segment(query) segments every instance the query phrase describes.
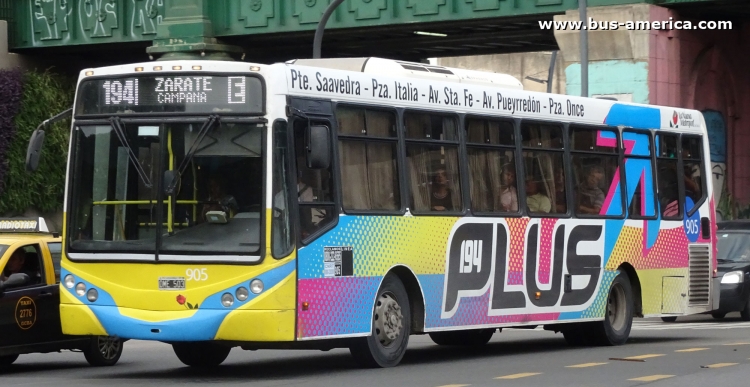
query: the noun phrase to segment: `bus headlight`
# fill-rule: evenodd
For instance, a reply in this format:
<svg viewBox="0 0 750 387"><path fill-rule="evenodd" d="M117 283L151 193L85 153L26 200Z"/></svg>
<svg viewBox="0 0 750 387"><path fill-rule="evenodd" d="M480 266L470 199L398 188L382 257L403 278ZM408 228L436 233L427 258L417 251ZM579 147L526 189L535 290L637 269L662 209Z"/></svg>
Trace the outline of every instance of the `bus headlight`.
<svg viewBox="0 0 750 387"><path fill-rule="evenodd" d="M259 279L255 279L250 282L250 289L254 294L258 294L262 292L264 288L264 286L263 282Z"/></svg>
<svg viewBox="0 0 750 387"><path fill-rule="evenodd" d="M234 301L234 297L229 293L224 293L221 298L221 302L224 307L229 307L233 305Z"/></svg>
<svg viewBox="0 0 750 387"><path fill-rule="evenodd" d="M66 288L71 289L74 287L75 283L75 278L70 274L69 274L65 276L64 281Z"/></svg>
<svg viewBox="0 0 750 387"><path fill-rule="evenodd" d="M98 292L96 289L92 288L90 289L89 289L87 293L87 297L88 301L93 302L95 302L98 298Z"/></svg>
<svg viewBox="0 0 750 387"><path fill-rule="evenodd" d="M75 288L76 288L76 294L81 297L84 296L86 289L86 285L83 283L78 283Z"/></svg>
<svg viewBox="0 0 750 387"><path fill-rule="evenodd" d="M236 298L240 301L244 301L248 298L249 294L247 289L243 287L241 287L237 289L235 294Z"/></svg>
<svg viewBox="0 0 750 387"><path fill-rule="evenodd" d="M733 271L725 274L722 278L721 283L724 284L736 284L742 282L743 276L743 272L741 271Z"/></svg>

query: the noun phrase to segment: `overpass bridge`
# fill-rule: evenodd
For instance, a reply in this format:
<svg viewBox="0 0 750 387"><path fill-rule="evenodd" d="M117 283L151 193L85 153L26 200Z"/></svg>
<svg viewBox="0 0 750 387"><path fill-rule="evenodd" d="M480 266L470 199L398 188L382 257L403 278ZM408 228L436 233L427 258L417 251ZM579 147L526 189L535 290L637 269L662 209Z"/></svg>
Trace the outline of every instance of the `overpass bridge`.
<svg viewBox="0 0 750 387"><path fill-rule="evenodd" d="M0 18L9 21L9 49L13 52L40 58L62 58L67 62L80 62L90 66L147 60L147 48L152 57L174 52L199 51L204 53L229 52L261 63L311 56L314 30L330 0L0 0ZM540 29L539 22L578 8L578 0L346 0L336 11L328 22L323 48L323 57L374 56L411 60L438 57L553 50L558 49L553 30ZM720 18L750 17L750 0L588 0L589 7L645 3L677 8L705 17L708 9Z"/></svg>

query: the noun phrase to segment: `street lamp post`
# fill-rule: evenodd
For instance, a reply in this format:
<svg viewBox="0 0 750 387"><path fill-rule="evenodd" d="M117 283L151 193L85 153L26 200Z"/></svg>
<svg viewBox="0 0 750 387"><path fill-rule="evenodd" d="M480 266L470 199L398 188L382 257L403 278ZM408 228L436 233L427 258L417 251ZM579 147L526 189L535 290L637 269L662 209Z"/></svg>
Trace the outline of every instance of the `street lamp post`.
<svg viewBox="0 0 750 387"><path fill-rule="evenodd" d="M313 47L313 59L319 59L321 56L321 48L324 30L328 20L334 11L344 0L335 0L331 2L324 12L315 32Z"/></svg>

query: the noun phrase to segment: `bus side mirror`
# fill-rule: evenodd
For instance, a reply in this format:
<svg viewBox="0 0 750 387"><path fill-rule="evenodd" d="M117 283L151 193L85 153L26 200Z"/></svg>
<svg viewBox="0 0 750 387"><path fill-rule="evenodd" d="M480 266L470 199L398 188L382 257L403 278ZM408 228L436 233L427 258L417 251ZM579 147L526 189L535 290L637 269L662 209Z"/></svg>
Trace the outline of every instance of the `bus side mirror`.
<svg viewBox="0 0 750 387"><path fill-rule="evenodd" d="M307 163L307 167L311 169L327 169L330 165L330 131L328 127L324 125L312 125L307 128L306 137Z"/></svg>
<svg viewBox="0 0 750 387"><path fill-rule="evenodd" d="M38 128L32 133L27 150L26 159L26 170L29 172L33 172L37 170L45 137L45 130Z"/></svg>

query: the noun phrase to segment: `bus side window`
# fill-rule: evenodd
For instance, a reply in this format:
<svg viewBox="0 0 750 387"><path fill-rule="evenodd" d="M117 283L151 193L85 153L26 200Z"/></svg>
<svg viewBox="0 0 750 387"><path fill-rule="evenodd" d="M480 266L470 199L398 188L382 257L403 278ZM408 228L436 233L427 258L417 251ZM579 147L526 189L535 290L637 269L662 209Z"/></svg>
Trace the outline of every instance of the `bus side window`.
<svg viewBox="0 0 750 387"><path fill-rule="evenodd" d="M448 211L457 212L462 210L462 204L458 158L458 139L457 122L455 118L451 116L419 112L405 112L404 118L406 141L406 150L411 192L411 211L428 212Z"/></svg>
<svg viewBox="0 0 750 387"><path fill-rule="evenodd" d="M662 218L674 220L682 220L682 206L679 197L678 180L681 174L678 171L678 157L677 146L678 136L675 134L658 134L656 138L657 169L658 195L659 207Z"/></svg>
<svg viewBox="0 0 750 387"><path fill-rule="evenodd" d="M523 149L524 169L525 175L523 180L519 180L519 184L524 183L526 208L531 215L543 216L550 213L562 214L566 212L566 195L564 189L565 176L563 158L563 139L562 128L557 125L529 122L522 122L521 131Z"/></svg>
<svg viewBox="0 0 750 387"><path fill-rule="evenodd" d="M701 137L683 135L682 140L682 151L681 155L683 163L683 176L685 192L685 210L689 213L706 197L705 188L705 175L703 172L702 147L702 141Z"/></svg>
<svg viewBox="0 0 750 387"><path fill-rule="evenodd" d="M571 125L569 133L570 139L574 177L575 214L580 215L603 216L622 216L622 201L614 198L618 197L619 177L618 171L619 167L618 154L619 150L617 133L610 130L599 130L595 128L579 127Z"/></svg>
<svg viewBox="0 0 750 387"><path fill-rule="evenodd" d="M341 172L342 202L344 210L369 210L394 211L401 208L397 163L398 143L396 128L396 116L394 112L376 110L353 107L337 106L336 111L339 145L339 167Z"/></svg>
<svg viewBox="0 0 750 387"><path fill-rule="evenodd" d="M641 219L655 216L655 194L651 153L651 136L647 133L632 132L626 131L623 134L623 141L630 152L625 155L624 164L628 210L628 217L632 219Z"/></svg>
<svg viewBox="0 0 750 387"><path fill-rule="evenodd" d="M61 259L61 242L51 242L47 244L48 248L51 256L55 274L55 279L56 283L60 283Z"/></svg>
<svg viewBox="0 0 750 387"><path fill-rule="evenodd" d="M466 138L468 159L471 206L473 212L486 212L515 213L519 212L517 189L517 172L515 162L515 130L512 122L474 118L467 118L466 123Z"/></svg>
<svg viewBox="0 0 750 387"><path fill-rule="evenodd" d="M333 196L333 182L332 165L325 169L308 169L305 146L305 131L308 124L308 120L297 120L294 124L294 141L297 171L297 194L299 206L300 230L303 240L323 228L335 219L335 204ZM330 125L327 121L320 124ZM314 122L310 124L318 124Z"/></svg>

